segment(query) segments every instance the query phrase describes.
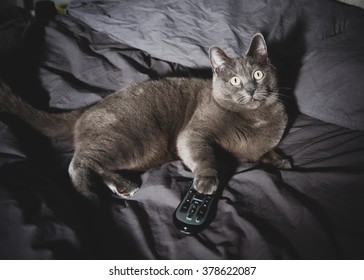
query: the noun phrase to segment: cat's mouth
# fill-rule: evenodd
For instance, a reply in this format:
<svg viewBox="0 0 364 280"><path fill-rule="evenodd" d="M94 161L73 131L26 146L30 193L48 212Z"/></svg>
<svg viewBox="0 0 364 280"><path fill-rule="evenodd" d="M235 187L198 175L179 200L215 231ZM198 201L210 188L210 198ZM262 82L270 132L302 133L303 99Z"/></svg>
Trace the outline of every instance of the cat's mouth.
<svg viewBox="0 0 364 280"><path fill-rule="evenodd" d="M263 101L264 100L258 99L254 96L251 96L243 95L236 100L238 104L244 107L251 109L255 109L259 107Z"/></svg>
<svg viewBox="0 0 364 280"><path fill-rule="evenodd" d="M262 101L254 98L251 98L246 104L245 106L251 109L255 109L259 107L261 105Z"/></svg>

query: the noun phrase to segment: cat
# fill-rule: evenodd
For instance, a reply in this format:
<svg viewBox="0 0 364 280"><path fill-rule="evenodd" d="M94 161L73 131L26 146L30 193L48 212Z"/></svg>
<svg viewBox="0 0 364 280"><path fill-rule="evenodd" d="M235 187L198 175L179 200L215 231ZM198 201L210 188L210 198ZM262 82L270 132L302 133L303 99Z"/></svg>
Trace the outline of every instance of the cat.
<svg viewBox="0 0 364 280"><path fill-rule="evenodd" d="M108 96L92 106L58 114L48 113L35 109L12 94L9 88L3 84L0 89L0 106L3 110L13 113L50 138L57 138L72 141L74 148L74 155L69 166L69 174L76 189L82 194L91 199L97 199L97 191L94 178L101 178L103 183L113 192L124 198L132 196L139 187L139 183L123 175L123 171L144 171L179 158L193 172L195 189L201 193L210 194L217 190L220 178L218 161L216 155L217 148L221 148L235 157L253 161L259 161L281 168L291 168L291 163L276 153L274 149L280 141L287 125L287 117L284 106L279 100L276 72L268 57L267 47L263 36L259 33L254 35L246 53L234 58L228 56L219 48L214 46L209 49L209 57L213 73L213 79L185 78L166 78L135 84Z"/></svg>

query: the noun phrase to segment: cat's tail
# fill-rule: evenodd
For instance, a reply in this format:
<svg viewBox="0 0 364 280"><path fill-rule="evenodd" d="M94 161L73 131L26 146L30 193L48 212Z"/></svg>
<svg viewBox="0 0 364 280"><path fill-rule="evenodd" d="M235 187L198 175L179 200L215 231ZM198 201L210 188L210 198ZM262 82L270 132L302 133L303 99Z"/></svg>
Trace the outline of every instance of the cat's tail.
<svg viewBox="0 0 364 280"><path fill-rule="evenodd" d="M57 113L49 113L36 109L28 104L12 93L10 88L1 81L0 82L0 111L5 111L15 115L27 123L41 133L49 138L67 140L73 142L74 128L76 122L85 110L83 109L79 109L67 112Z"/></svg>

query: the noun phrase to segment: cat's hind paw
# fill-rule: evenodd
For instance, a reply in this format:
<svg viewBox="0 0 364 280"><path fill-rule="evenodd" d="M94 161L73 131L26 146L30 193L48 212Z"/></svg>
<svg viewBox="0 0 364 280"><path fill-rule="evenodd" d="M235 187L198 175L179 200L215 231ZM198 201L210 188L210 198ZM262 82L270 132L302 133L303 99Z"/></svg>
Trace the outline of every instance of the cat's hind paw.
<svg viewBox="0 0 364 280"><path fill-rule="evenodd" d="M293 166L290 160L286 159L281 159L281 160L274 163L274 166L280 169L287 170L289 170L293 168Z"/></svg>
<svg viewBox="0 0 364 280"><path fill-rule="evenodd" d="M126 190L126 189L119 187L118 187L113 184L109 183L105 185L114 193L122 198L130 198L140 189L138 188L134 188Z"/></svg>
<svg viewBox="0 0 364 280"><path fill-rule="evenodd" d="M103 176L104 182L105 185L115 194L122 198L129 198L133 196L139 189L141 184L137 178L130 179L131 177L129 173L129 178L122 174L117 172L104 172Z"/></svg>

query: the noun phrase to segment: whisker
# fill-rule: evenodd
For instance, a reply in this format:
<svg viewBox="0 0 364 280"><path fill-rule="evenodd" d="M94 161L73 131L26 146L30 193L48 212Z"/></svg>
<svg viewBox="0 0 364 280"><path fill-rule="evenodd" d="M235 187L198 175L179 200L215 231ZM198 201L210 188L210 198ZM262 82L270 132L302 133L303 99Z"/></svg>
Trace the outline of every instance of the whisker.
<svg viewBox="0 0 364 280"><path fill-rule="evenodd" d="M277 98L277 100L281 103L286 106L290 105L289 104L287 101L280 99L282 98Z"/></svg>
<svg viewBox="0 0 364 280"><path fill-rule="evenodd" d="M292 90L294 88L288 87L277 87L280 89L287 89Z"/></svg>
<svg viewBox="0 0 364 280"><path fill-rule="evenodd" d="M245 97L243 95L237 98L237 102L239 103L245 99Z"/></svg>

